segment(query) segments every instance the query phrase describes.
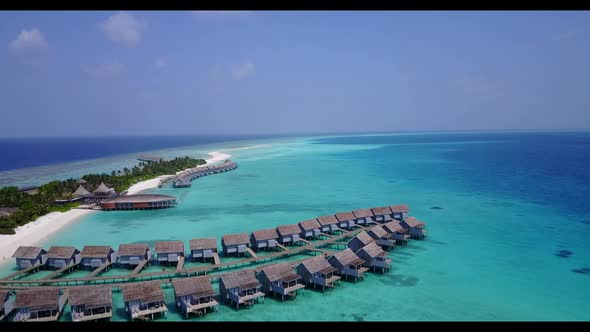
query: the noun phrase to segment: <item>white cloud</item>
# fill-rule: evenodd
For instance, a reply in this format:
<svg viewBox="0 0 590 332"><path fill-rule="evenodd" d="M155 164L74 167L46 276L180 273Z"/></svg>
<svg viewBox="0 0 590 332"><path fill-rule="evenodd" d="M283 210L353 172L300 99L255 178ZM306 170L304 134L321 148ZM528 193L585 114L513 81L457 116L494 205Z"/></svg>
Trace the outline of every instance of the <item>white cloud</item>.
<svg viewBox="0 0 590 332"><path fill-rule="evenodd" d="M48 43L43 34L38 28L33 28L29 30L23 29L15 39L9 43L9 48L18 61L22 63L32 65L40 63L47 51L49 47Z"/></svg>
<svg viewBox="0 0 590 332"><path fill-rule="evenodd" d="M168 67L168 62L165 60L161 58L155 60L154 65L156 68L161 69Z"/></svg>
<svg viewBox="0 0 590 332"><path fill-rule="evenodd" d="M118 60L112 61L114 62L100 64L94 68L86 71L98 78L103 79L110 79L118 77L123 71L124 67Z"/></svg>
<svg viewBox="0 0 590 332"><path fill-rule="evenodd" d="M103 31L111 41L130 47L136 46L140 41L142 32L146 30L147 25L143 22L137 19L131 15L124 12L119 12L107 18L107 19L99 25Z"/></svg>
<svg viewBox="0 0 590 332"><path fill-rule="evenodd" d="M235 79L242 79L252 75L255 73L255 67L253 63L249 61L242 64L237 65L232 67L231 70L232 77Z"/></svg>
<svg viewBox="0 0 590 332"><path fill-rule="evenodd" d="M251 15L254 13L251 11L212 11L202 10L200 11L191 11L192 16L196 18L213 19L218 20L225 19L242 17L246 17Z"/></svg>

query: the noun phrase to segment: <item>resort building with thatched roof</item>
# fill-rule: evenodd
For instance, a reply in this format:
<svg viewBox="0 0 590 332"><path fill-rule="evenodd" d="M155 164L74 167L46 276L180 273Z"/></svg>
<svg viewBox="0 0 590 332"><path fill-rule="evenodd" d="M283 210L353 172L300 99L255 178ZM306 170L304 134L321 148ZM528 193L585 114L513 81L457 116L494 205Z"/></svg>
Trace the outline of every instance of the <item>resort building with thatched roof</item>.
<svg viewBox="0 0 590 332"><path fill-rule="evenodd" d="M363 247L370 243L375 241L367 232L363 231L359 233L353 238L348 241L347 246L349 248L353 251L355 252L359 250Z"/></svg>
<svg viewBox="0 0 590 332"><path fill-rule="evenodd" d="M335 216L338 221L338 226L339 228L348 229L352 228L355 224L356 217L355 216L351 210L350 212L346 212L336 213Z"/></svg>
<svg viewBox="0 0 590 332"><path fill-rule="evenodd" d="M181 241L159 241L155 243L155 260L160 264L164 264L177 263L180 259L180 257L184 257L185 252L184 249L184 243Z"/></svg>
<svg viewBox="0 0 590 332"><path fill-rule="evenodd" d="M247 248L249 247L250 243L248 234L244 233L237 234L230 234L222 236L222 246L223 254L227 256L232 255L242 255L247 252Z"/></svg>
<svg viewBox="0 0 590 332"><path fill-rule="evenodd" d="M275 228L259 230L252 232L250 240L253 248L258 251L263 250L273 249L277 249L277 243L279 236Z"/></svg>
<svg viewBox="0 0 590 332"><path fill-rule="evenodd" d="M190 256L193 261L201 260L205 261L207 259L213 259L214 254L218 252L217 245L217 238L202 238L200 239L191 239L189 243L190 250L191 252Z"/></svg>
<svg viewBox="0 0 590 332"><path fill-rule="evenodd" d="M306 287L301 283L302 277L295 272L288 263L278 263L266 267L261 270L258 275L258 278L262 284L262 290L267 294L273 293L280 296L284 300L285 296L293 298L297 295L297 291Z"/></svg>
<svg viewBox="0 0 590 332"><path fill-rule="evenodd" d="M189 314L194 313L200 316L206 314L208 309L216 310L218 303L214 298L215 293L208 276L197 276L197 277L174 279L172 283L174 290L176 305L185 316L187 319Z"/></svg>
<svg viewBox="0 0 590 332"><path fill-rule="evenodd" d="M363 266L364 261L355 254L351 249L347 248L347 249L339 251L332 256L328 257L328 262L337 269L337 274L344 276L347 280L349 276L357 280L363 278L363 273L369 269Z"/></svg>
<svg viewBox="0 0 590 332"><path fill-rule="evenodd" d="M356 217L355 224L362 225L366 225L371 222L374 215L373 214L370 209L360 209L352 211L355 217Z"/></svg>
<svg viewBox="0 0 590 332"><path fill-rule="evenodd" d="M234 304L238 309L241 304L248 306L253 305L255 301L257 302L266 295L260 291L261 286L260 282L256 279L254 270L250 269L246 269L222 275L219 281L219 288L222 301Z"/></svg>
<svg viewBox="0 0 590 332"><path fill-rule="evenodd" d="M402 222L401 220L400 225L409 231L411 237L417 239L422 239L426 236L427 232L424 228L425 227L425 223L416 219L417 218L411 217L407 217Z"/></svg>
<svg viewBox="0 0 590 332"><path fill-rule="evenodd" d="M12 256L16 261L17 269L21 270L35 266L41 267L45 265L47 260L47 252L44 248L29 246L19 246Z"/></svg>
<svg viewBox="0 0 590 332"><path fill-rule="evenodd" d="M387 258L386 253L381 247L374 242L372 242L359 250L356 253L358 257L364 260L363 265L375 271L379 271L384 272L391 268L391 259Z"/></svg>
<svg viewBox="0 0 590 332"><path fill-rule="evenodd" d="M367 234L373 238L378 245L385 249L390 249L395 247L395 240L392 234L387 232L381 225L376 225L367 231Z"/></svg>
<svg viewBox="0 0 590 332"><path fill-rule="evenodd" d="M109 246L84 246L80 255L81 257L81 263L82 267L95 269L107 263L113 263L116 259L115 253L113 248Z"/></svg>
<svg viewBox="0 0 590 332"><path fill-rule="evenodd" d="M397 243L404 244L410 239L409 231L402 227L398 221L394 220L387 223L382 226L384 230L391 234L396 241Z"/></svg>
<svg viewBox="0 0 590 332"><path fill-rule="evenodd" d="M163 291L158 281L151 281L147 282L143 282L127 284L122 285L123 298L125 305L125 309L132 321L135 319L141 319L149 317L153 320L154 319L154 315L159 313L166 317L167 313L167 308L165 303L165 299Z"/></svg>
<svg viewBox="0 0 590 332"><path fill-rule="evenodd" d="M304 221L298 223L299 226L301 231L301 236L306 239L319 237L321 233L321 226L317 220L316 218Z"/></svg>
<svg viewBox="0 0 590 332"><path fill-rule="evenodd" d="M373 220L377 222L382 223L387 222L392 220L392 212L389 206L385 206L381 207L376 207L371 209L371 211L374 215Z"/></svg>
<svg viewBox="0 0 590 332"><path fill-rule="evenodd" d="M150 254L149 248L147 244L120 244L117 253L118 257L118 262L119 266L128 267L134 267L140 264L144 261L149 260Z"/></svg>
<svg viewBox="0 0 590 332"><path fill-rule="evenodd" d="M67 266L78 264L81 262L81 258L80 251L74 247L68 246L53 246L48 249L47 255L47 267L55 269L60 269Z"/></svg>
<svg viewBox="0 0 590 332"><path fill-rule="evenodd" d="M107 285L93 285L91 286L87 286L73 287L68 290L69 302L71 309L71 317L74 322L90 321L104 319L111 319L112 315L112 294L111 287Z"/></svg>
<svg viewBox="0 0 590 332"><path fill-rule="evenodd" d="M338 230L338 221L335 215L327 215L329 216L324 216L316 218L321 226L321 230L323 233L327 233L329 234L334 232Z"/></svg>
<svg viewBox="0 0 590 332"><path fill-rule="evenodd" d="M104 183L105 182L101 182L101 184L93 191L91 195L84 197L84 202L91 203L99 203L105 199L113 197L117 195L116 191L112 188L107 187Z"/></svg>
<svg viewBox="0 0 590 332"><path fill-rule="evenodd" d="M289 225L283 225L277 227L277 232L279 236L279 242L283 245L293 245L297 244L300 240L300 236L301 230L297 224L291 224Z"/></svg>
<svg viewBox="0 0 590 332"><path fill-rule="evenodd" d="M409 211L409 209L408 205L402 204L400 205L394 205L390 206L391 212L392 210L392 215L393 219L400 220L400 221L405 219L408 215Z"/></svg>
<svg viewBox="0 0 590 332"><path fill-rule="evenodd" d="M58 288L51 288L32 288L17 291L13 309L14 311L12 320L16 322L26 321L37 322L57 321L67 301L67 296Z"/></svg>
<svg viewBox="0 0 590 332"><path fill-rule="evenodd" d="M81 183L73 194L73 197L78 199L87 197L88 196L92 195Z"/></svg>
<svg viewBox="0 0 590 332"><path fill-rule="evenodd" d="M136 194L134 195L127 195L115 196L103 199L100 203L100 206L103 211L124 210L142 210L161 209L175 207L178 203L176 197L167 195L153 194Z"/></svg>
<svg viewBox="0 0 590 332"><path fill-rule="evenodd" d="M319 255L312 258L307 259L297 266L296 270L298 275L302 276L305 283L313 285L314 289L317 286L321 286L323 291L326 288L332 288L336 282L341 278L334 273L338 270L330 264L323 255Z"/></svg>

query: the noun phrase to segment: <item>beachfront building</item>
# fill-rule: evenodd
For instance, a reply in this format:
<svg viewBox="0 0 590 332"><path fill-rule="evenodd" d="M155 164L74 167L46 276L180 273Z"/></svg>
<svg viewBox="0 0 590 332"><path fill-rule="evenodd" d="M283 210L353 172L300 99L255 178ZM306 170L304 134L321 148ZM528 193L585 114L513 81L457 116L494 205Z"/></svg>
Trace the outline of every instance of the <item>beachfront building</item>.
<svg viewBox="0 0 590 332"><path fill-rule="evenodd" d="M155 243L155 260L160 264L177 264L181 257L184 257L184 243L181 241L160 241Z"/></svg>
<svg viewBox="0 0 590 332"><path fill-rule="evenodd" d="M94 269L99 267L105 264L115 262L115 253L112 247L108 246L84 246L82 251L80 255L81 257L81 264L83 268L87 268Z"/></svg>
<svg viewBox="0 0 590 332"><path fill-rule="evenodd" d="M60 269L67 266L79 264L81 262L81 258L80 251L74 247L68 246L51 246L47 253L47 267L55 269Z"/></svg>
<svg viewBox="0 0 590 332"><path fill-rule="evenodd" d="M363 265L368 268L372 269L374 271L378 271L383 272L388 271L391 267L391 259L387 258L384 250L374 242L372 242L359 250L356 253L358 257L364 260Z"/></svg>
<svg viewBox="0 0 590 332"><path fill-rule="evenodd" d="M122 267L133 268L142 263L149 260L150 255L149 248L147 244L120 244L118 251L118 265Z"/></svg>
<svg viewBox="0 0 590 332"><path fill-rule="evenodd" d="M296 270L298 275L302 276L305 283L313 285L314 289L317 286L321 286L323 291L326 288L332 288L336 282L341 278L334 273L338 270L330 264L323 255L319 255L305 260L297 266Z"/></svg>
<svg viewBox="0 0 590 332"><path fill-rule="evenodd" d="M422 239L426 236L427 232L424 228L425 227L425 223L416 219L417 218L411 217L407 217L402 222L401 220L400 225L409 231L411 238L418 239Z"/></svg>
<svg viewBox="0 0 590 332"><path fill-rule="evenodd" d="M143 282L127 284L122 285L123 298L125 305L125 309L132 321L135 319L144 319L149 317L153 320L155 314L167 315L167 308L165 303L165 299L163 291L158 281L151 281L149 282Z"/></svg>
<svg viewBox="0 0 590 332"><path fill-rule="evenodd" d="M395 239L393 239L393 235L384 230L381 225L377 225L368 230L367 234L373 238L378 245L385 249L392 249L395 245Z"/></svg>
<svg viewBox="0 0 590 332"><path fill-rule="evenodd" d="M382 223L387 222L392 220L392 212L388 205L383 207L380 207L372 208L371 211L374 215L373 220L377 222Z"/></svg>
<svg viewBox="0 0 590 332"><path fill-rule="evenodd" d="M359 279L363 278L363 273L369 269L363 266L364 261L355 254L351 249L347 248L347 249L339 251L332 256L328 258L328 262L338 270L335 272L346 279L349 277L353 278L356 282Z"/></svg>
<svg viewBox="0 0 590 332"><path fill-rule="evenodd" d="M372 222L373 213L372 213L370 209L360 209L352 211L355 217L356 217L355 224L363 226L365 226L371 222Z"/></svg>
<svg viewBox="0 0 590 332"><path fill-rule="evenodd" d="M190 257L193 261L202 260L203 262L209 259L214 259L214 255L218 253L217 244L217 238L202 238L200 239L191 239L189 243L191 253Z"/></svg>
<svg viewBox="0 0 590 332"><path fill-rule="evenodd" d="M94 285L92 286L87 286L73 287L68 290L69 302L71 309L71 318L73 322L94 321L102 319L111 319L112 315L112 294L111 287L107 285Z"/></svg>
<svg viewBox="0 0 590 332"><path fill-rule="evenodd" d="M347 246L349 248L353 251L355 252L359 250L370 243L375 241L367 232L363 231L359 233L355 236L355 237L348 241Z"/></svg>
<svg viewBox="0 0 590 332"><path fill-rule="evenodd" d="M273 229L268 229L260 230L252 232L251 239L250 237L251 243L253 248L258 251L262 250L277 249L277 243L279 236L275 228L271 228Z"/></svg>
<svg viewBox="0 0 590 332"><path fill-rule="evenodd" d="M14 299L10 297L11 293L7 290L0 290L0 321L1 321L6 317L8 317L11 313L13 309L14 305Z"/></svg>
<svg viewBox="0 0 590 332"><path fill-rule="evenodd" d="M398 221L394 220L387 223L383 225L382 226L385 231L391 234L398 244L406 244L410 237L408 230L407 230L400 225Z"/></svg>
<svg viewBox="0 0 590 332"><path fill-rule="evenodd" d="M329 216L324 216L316 218L321 226L321 232L326 233L330 234L338 230L338 221L335 215L327 215Z"/></svg>
<svg viewBox="0 0 590 332"><path fill-rule="evenodd" d="M208 309L216 310L218 303L214 298L215 293L211 284L208 276L199 276L190 278L174 279L172 283L174 290L176 305L187 319L189 314L193 313L199 316L206 314Z"/></svg>
<svg viewBox="0 0 590 332"><path fill-rule="evenodd" d="M262 285L262 291L267 294L272 293L280 297L284 300L285 296L292 298L296 297L297 291L305 287L301 282L303 278L292 270L291 266L287 263L279 263L264 267L258 275L258 278Z"/></svg>
<svg viewBox="0 0 590 332"><path fill-rule="evenodd" d="M321 232L321 226L316 218L312 219L301 222L298 223L299 226L301 231L301 236L306 239L319 237Z"/></svg>
<svg viewBox="0 0 590 332"><path fill-rule="evenodd" d="M176 197L167 195L151 194L138 194L136 195L129 195L117 196L103 199L100 203L101 209L105 211L120 210L146 210L168 208L175 207L178 203Z"/></svg>
<svg viewBox="0 0 590 332"><path fill-rule="evenodd" d="M397 220L403 220L407 217L409 212L409 208L407 205L403 204L401 205L394 205L390 206L390 208L392 212L392 217Z"/></svg>
<svg viewBox="0 0 590 332"><path fill-rule="evenodd" d="M93 195L81 184L80 184L72 196L74 197L73 200L76 201L81 200L87 197Z"/></svg>
<svg viewBox="0 0 590 332"><path fill-rule="evenodd" d="M279 236L279 242L283 245L296 245L300 240L300 236L301 230L297 224L292 224L288 225L277 226L277 232Z"/></svg>
<svg viewBox="0 0 590 332"><path fill-rule="evenodd" d="M91 203L98 203L106 199L111 198L117 194L113 188L110 188L105 185L104 182L100 182L102 183L91 193L93 194L84 198L84 202Z"/></svg>
<svg viewBox="0 0 590 332"><path fill-rule="evenodd" d="M342 212L340 213L336 213L335 216L338 221L338 227L344 229L351 229L355 224L356 217L355 216L352 212Z"/></svg>
<svg viewBox="0 0 590 332"><path fill-rule="evenodd" d="M16 265L19 270L30 268L35 266L40 267L44 266L47 260L47 251L44 249L39 247L25 246L19 246L12 256L16 261Z"/></svg>
<svg viewBox="0 0 590 332"><path fill-rule="evenodd" d="M238 234L234 234L224 235L222 238L222 248L223 254L227 256L234 255L238 256L242 255L248 251L249 243L250 243L248 234L244 233L240 233Z"/></svg>
<svg viewBox="0 0 590 332"><path fill-rule="evenodd" d="M254 270L250 269L238 271L221 276L219 283L219 288L222 301L235 305L238 310L241 303L249 307L266 295L260 291L261 285L256 278Z"/></svg>
<svg viewBox="0 0 590 332"><path fill-rule="evenodd" d="M40 322L57 321L67 300L67 296L58 288L31 288L17 291L14 303L14 311L13 321L18 322L26 321L33 322Z"/></svg>

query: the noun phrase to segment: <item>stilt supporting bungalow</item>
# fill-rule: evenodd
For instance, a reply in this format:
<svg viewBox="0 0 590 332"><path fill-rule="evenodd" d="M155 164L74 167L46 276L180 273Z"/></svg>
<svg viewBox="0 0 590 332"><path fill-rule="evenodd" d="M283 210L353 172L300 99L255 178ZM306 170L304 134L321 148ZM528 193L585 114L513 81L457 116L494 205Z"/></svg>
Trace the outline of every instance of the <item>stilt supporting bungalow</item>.
<svg viewBox="0 0 590 332"><path fill-rule="evenodd" d="M391 249L395 247L395 240L392 234L388 233L381 225L378 225L373 227L367 232L375 241L380 246L385 249Z"/></svg>
<svg viewBox="0 0 590 332"><path fill-rule="evenodd" d="M95 269L107 263L111 263L115 261L116 257L113 248L109 246L84 246L80 255L81 257L81 264L83 268L88 269Z"/></svg>
<svg viewBox="0 0 590 332"><path fill-rule="evenodd" d="M350 249L346 249L336 253L332 256L328 258L328 262L337 269L336 273L345 278L345 279L352 278L356 281L363 278L363 274L369 269L363 266L364 260L360 258Z"/></svg>
<svg viewBox="0 0 590 332"><path fill-rule="evenodd" d="M181 257L184 257L184 243L181 241L160 241L155 243L155 260L161 265L166 265L177 264L181 259Z"/></svg>
<svg viewBox="0 0 590 332"><path fill-rule="evenodd" d="M236 256L241 256L245 254L248 250L250 243L248 234L244 233L240 233L238 234L234 234L224 235L222 238L222 244L223 254L227 256L235 255Z"/></svg>
<svg viewBox="0 0 590 332"><path fill-rule="evenodd" d="M365 226L370 222L371 222L374 215L373 214L370 209L360 209L352 211L355 217L356 217L355 224L363 226Z"/></svg>
<svg viewBox="0 0 590 332"><path fill-rule="evenodd" d="M297 274L301 275L306 283L316 288L316 286L322 287L322 290L334 287L335 283L341 278L334 273L338 270L330 264L323 255L319 255L312 258L305 260L297 266Z"/></svg>
<svg viewBox="0 0 590 332"><path fill-rule="evenodd" d="M392 212L392 218L400 221L405 219L408 215L409 211L409 209L408 205L403 204L401 205L394 205L390 206L390 208Z"/></svg>
<svg viewBox="0 0 590 332"><path fill-rule="evenodd" d="M410 232L410 236L415 239L424 239L427 233L426 229L424 229L425 225L425 223L416 219L416 218L412 217L408 217L399 223L399 224Z"/></svg>
<svg viewBox="0 0 590 332"><path fill-rule="evenodd" d="M387 223L382 226L384 230L393 235L393 237L396 241L397 244L406 244L410 237L408 230L407 230L400 225L398 221L392 221Z"/></svg>
<svg viewBox="0 0 590 332"><path fill-rule="evenodd" d="M321 233L321 226L316 218L312 219L301 222L298 224L300 228L301 232L301 236L306 239L314 239L319 237Z"/></svg>
<svg viewBox="0 0 590 332"><path fill-rule="evenodd" d="M164 294L159 282L155 281L143 282L124 285L122 287L123 298L125 303L125 309L132 321L135 319L144 319L149 318L154 319L155 315L167 316L167 308L165 302Z"/></svg>
<svg viewBox="0 0 590 332"><path fill-rule="evenodd" d="M209 259L213 260L218 251L217 246L217 239L213 238L203 238L199 239L192 239L189 244L191 252L190 258L194 261L202 260L203 262Z"/></svg>
<svg viewBox="0 0 590 332"><path fill-rule="evenodd" d="M149 260L149 248L147 244L120 244L118 251L118 262L119 266L133 269L137 266Z"/></svg>
<svg viewBox="0 0 590 332"><path fill-rule="evenodd" d="M240 305L245 305L249 307L263 298L266 295L260 291L261 285L256 278L254 270L250 269L247 269L223 275L220 279L219 284L221 299L225 302L235 306L238 310Z"/></svg>
<svg viewBox="0 0 590 332"><path fill-rule="evenodd" d="M47 257L47 266L52 269L61 269L67 266L71 266L81 263L81 258L80 251L74 247L58 246L53 246L48 250Z"/></svg>
<svg viewBox="0 0 590 332"><path fill-rule="evenodd" d="M302 278L303 277L294 272L289 263L281 263L264 267L258 275L258 278L262 284L262 290L267 294L274 294L281 297L282 301L286 297L291 299L296 297L298 291L305 287L302 283Z"/></svg>
<svg viewBox="0 0 590 332"><path fill-rule="evenodd" d="M383 207L380 207L372 208L371 211L374 215L373 220L379 223L384 223L392 220L392 212L388 205Z"/></svg>
<svg viewBox="0 0 590 332"><path fill-rule="evenodd" d="M338 220L335 215L327 215L329 216L324 216L316 218L321 226L321 231L324 233L331 234L335 232L339 229L338 226Z"/></svg>
<svg viewBox="0 0 590 332"><path fill-rule="evenodd" d="M343 212L339 213L336 213L335 216L338 221L338 227L344 229L351 229L355 224L355 220L357 219L354 214L353 212Z"/></svg>
<svg viewBox="0 0 590 332"><path fill-rule="evenodd" d="M180 279L176 279L172 281L174 289L176 304L177 308L188 318L189 314L194 314L198 316L201 316L206 314L208 310L216 310L218 303L214 298L215 294L208 276L199 276L195 277Z"/></svg>
<svg viewBox="0 0 590 332"><path fill-rule="evenodd" d="M40 268L46 264L47 260L47 251L44 249L39 247L23 246L19 246L12 256L16 261L16 265L19 270L31 268L36 266Z"/></svg>
<svg viewBox="0 0 590 332"><path fill-rule="evenodd" d="M267 250L274 250L278 249L277 245L279 237L278 233L277 233L275 228L271 228L273 229L268 229L260 230L252 232L251 238L250 238L252 246L256 251Z"/></svg>
<svg viewBox="0 0 590 332"><path fill-rule="evenodd" d="M364 260L364 266L369 268L374 271L378 271L383 272L390 270L392 261L386 257L386 253L374 242L372 242L358 251L356 253L358 257Z"/></svg>
<svg viewBox="0 0 590 332"><path fill-rule="evenodd" d="M292 224L290 225L284 225L277 227L277 232L279 236L279 243L286 246L292 245L296 245L300 240L300 236L301 230L297 224Z"/></svg>

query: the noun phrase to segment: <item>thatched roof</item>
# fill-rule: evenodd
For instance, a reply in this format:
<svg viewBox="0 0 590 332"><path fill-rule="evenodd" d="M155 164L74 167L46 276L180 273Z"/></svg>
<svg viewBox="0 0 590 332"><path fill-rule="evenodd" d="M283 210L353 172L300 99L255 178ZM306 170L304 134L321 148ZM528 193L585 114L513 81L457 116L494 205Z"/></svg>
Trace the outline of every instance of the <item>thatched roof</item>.
<svg viewBox="0 0 590 332"><path fill-rule="evenodd" d="M317 219L320 224L320 225L324 226L328 225L337 224L338 222L338 221L335 215L330 215L326 216L318 217Z"/></svg>
<svg viewBox="0 0 590 332"><path fill-rule="evenodd" d="M262 271L266 275L270 282L273 282L279 280L288 281L300 279L302 277L295 273L294 271L288 263L277 263L279 264L274 264L266 267L262 269L261 273Z"/></svg>
<svg viewBox="0 0 590 332"><path fill-rule="evenodd" d="M395 221L393 221L386 223L381 226L388 232L393 233L397 232L401 233L405 233L407 230L400 225L399 222Z"/></svg>
<svg viewBox="0 0 590 332"><path fill-rule="evenodd" d="M147 244L122 244L120 245L119 246L118 255L121 256L143 256L149 248Z"/></svg>
<svg viewBox="0 0 590 332"><path fill-rule="evenodd" d="M372 232L372 237L377 238L382 238L390 236L390 234L386 231L385 231L381 225L378 225L373 227L367 232L370 236Z"/></svg>
<svg viewBox="0 0 590 332"><path fill-rule="evenodd" d="M84 197L92 194L85 188L81 185L79 185L79 186L73 194L73 196L80 197Z"/></svg>
<svg viewBox="0 0 590 332"><path fill-rule="evenodd" d="M68 290L68 300L71 305L84 305L88 308L91 308L103 306L112 306L112 296L111 287L107 285L95 285L91 286L87 286L73 287Z"/></svg>
<svg viewBox="0 0 590 332"><path fill-rule="evenodd" d="M364 252L370 257L374 258L375 257L380 257L386 256L386 254L381 247L374 242L373 242L369 244L360 249L359 252L363 251Z"/></svg>
<svg viewBox="0 0 590 332"><path fill-rule="evenodd" d="M249 238L248 234L244 233L241 233L237 234L232 234L224 235L222 238L222 244L226 245L234 245L245 244L249 243Z"/></svg>
<svg viewBox="0 0 590 332"><path fill-rule="evenodd" d="M52 246L48 251L47 256L48 258L63 259L67 259L79 253L79 252L75 247L69 246Z"/></svg>
<svg viewBox="0 0 590 332"><path fill-rule="evenodd" d="M160 301L164 301L164 294L159 281L149 281L147 282L142 282L138 283L126 284L122 285L122 290L124 302L139 300L145 303Z"/></svg>
<svg viewBox="0 0 590 332"><path fill-rule="evenodd" d="M214 291L208 276L197 276L195 277L187 278L175 279L171 282L174 288L175 297L178 297L188 295L192 295L197 298L206 296L210 296L214 295Z"/></svg>
<svg viewBox="0 0 590 332"><path fill-rule="evenodd" d="M80 184L84 184L88 182L87 181L81 178L76 181L76 182Z"/></svg>
<svg viewBox="0 0 590 332"><path fill-rule="evenodd" d="M31 259L35 259L39 254L47 252L42 248L38 247L26 246L19 246L12 256L14 258Z"/></svg>
<svg viewBox="0 0 590 332"><path fill-rule="evenodd" d="M352 211L356 218L360 218L373 217L373 214L370 209L360 209Z"/></svg>
<svg viewBox="0 0 590 332"><path fill-rule="evenodd" d="M306 269L310 274L317 273L317 272L328 273L332 272L336 270L328 261L323 255L319 255L309 259L305 260L301 263Z"/></svg>
<svg viewBox="0 0 590 332"><path fill-rule="evenodd" d="M297 224L289 224L291 225L286 225L278 226L277 229L279 235L281 236L285 236L290 235L297 234L301 233L301 230Z"/></svg>
<svg viewBox="0 0 590 332"><path fill-rule="evenodd" d="M304 231L316 229L321 228L321 226L317 220L316 218L304 221L303 221L299 223L300 228L304 230Z"/></svg>
<svg viewBox="0 0 590 332"><path fill-rule="evenodd" d="M275 228L270 229L258 230L251 233L255 241L262 241L272 239L276 239L279 237L277 233Z"/></svg>
<svg viewBox="0 0 590 332"><path fill-rule="evenodd" d="M190 250L211 249L216 249L217 247L217 239L215 238L203 238L199 239L191 239L189 243L190 249Z"/></svg>
<svg viewBox="0 0 590 332"><path fill-rule="evenodd" d="M237 287L248 288L257 287L261 285L255 277L255 271L251 269L246 269L223 275L221 278L221 283L222 281L226 289L236 288Z"/></svg>
<svg viewBox="0 0 590 332"><path fill-rule="evenodd" d="M359 233L354 237L357 239L364 245L366 245L374 241L374 239L365 231L363 231Z"/></svg>
<svg viewBox="0 0 590 332"><path fill-rule="evenodd" d="M109 246L84 246L82 251L81 253L81 257L107 258L112 252L114 252L113 248Z"/></svg>
<svg viewBox="0 0 590 332"><path fill-rule="evenodd" d="M340 264L345 265L345 266L351 264L360 264L364 261L358 257L351 249L347 249L336 252L333 256Z"/></svg>
<svg viewBox="0 0 590 332"><path fill-rule="evenodd" d="M337 220L341 222L346 221L355 220L356 218L353 212L343 212L339 213L336 213L335 216L337 219Z"/></svg>
<svg viewBox="0 0 590 332"><path fill-rule="evenodd" d="M409 208L408 205L403 204L401 205L394 205L390 206L391 211L394 213L407 213L409 212Z"/></svg>
<svg viewBox="0 0 590 332"><path fill-rule="evenodd" d="M408 226L412 227L416 227L420 228L425 226L425 223L420 221L413 217L407 217L409 218L405 218L404 221Z"/></svg>
<svg viewBox="0 0 590 332"><path fill-rule="evenodd" d="M184 243L181 241L160 241L155 243L155 252L158 253L184 253Z"/></svg>
<svg viewBox="0 0 590 332"><path fill-rule="evenodd" d="M105 182L101 182L101 183L95 191L94 189L93 193L97 194L98 193L109 193L113 191L113 189L112 188L108 188L104 183Z"/></svg>
<svg viewBox="0 0 590 332"><path fill-rule="evenodd" d="M371 210L375 216L380 215L388 215L392 214L392 212L388 205L383 207L379 207L373 208Z"/></svg>
<svg viewBox="0 0 590 332"><path fill-rule="evenodd" d="M14 304L14 309L24 308L28 308L33 311L51 309L57 309L59 302L59 288L29 288L31 289L19 290L16 294L16 298Z"/></svg>

